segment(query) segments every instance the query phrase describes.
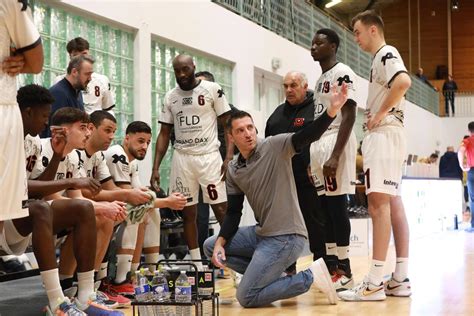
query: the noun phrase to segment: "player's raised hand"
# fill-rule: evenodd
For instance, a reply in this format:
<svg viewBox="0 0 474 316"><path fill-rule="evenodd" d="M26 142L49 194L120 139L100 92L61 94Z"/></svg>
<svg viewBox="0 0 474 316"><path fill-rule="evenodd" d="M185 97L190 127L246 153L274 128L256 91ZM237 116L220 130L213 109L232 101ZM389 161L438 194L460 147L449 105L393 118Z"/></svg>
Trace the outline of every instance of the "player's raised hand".
<svg viewBox="0 0 474 316"><path fill-rule="evenodd" d="M50 127L51 133L51 142L54 154L63 158L64 156L64 150L67 143L67 132L66 128L59 126L52 126Z"/></svg>
<svg viewBox="0 0 474 316"><path fill-rule="evenodd" d="M160 190L160 174L158 169L154 170L152 170L152 174L150 180L150 184L153 189L157 192L161 191Z"/></svg>
<svg viewBox="0 0 474 316"><path fill-rule="evenodd" d="M187 201L186 197L182 194L178 192L173 192L171 195L166 198L164 199L166 199L168 203L167 207L174 210L182 210L185 206L187 202Z"/></svg>
<svg viewBox="0 0 474 316"><path fill-rule="evenodd" d="M344 104L346 103L348 94L348 87L346 83L343 83L341 87L340 91L338 91L336 83L335 85L334 83L331 89L330 104L328 108L327 109L327 114L331 117L335 117Z"/></svg>

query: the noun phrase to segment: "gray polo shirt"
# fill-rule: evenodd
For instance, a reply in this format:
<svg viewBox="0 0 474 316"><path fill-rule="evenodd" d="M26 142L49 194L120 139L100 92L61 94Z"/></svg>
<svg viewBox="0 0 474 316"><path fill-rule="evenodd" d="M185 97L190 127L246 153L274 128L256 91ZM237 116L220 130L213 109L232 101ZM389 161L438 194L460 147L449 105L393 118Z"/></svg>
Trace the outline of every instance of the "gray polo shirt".
<svg viewBox="0 0 474 316"><path fill-rule="evenodd" d="M226 182L227 186L227 194L232 195L245 194L254 213L257 224L256 234L263 236L274 236L288 234L297 234L307 237L307 232L297 198L296 188L293 175L291 158L296 153L291 140L293 133L288 133L269 137L263 140L258 138L256 147L246 161L240 154L229 163Z"/></svg>

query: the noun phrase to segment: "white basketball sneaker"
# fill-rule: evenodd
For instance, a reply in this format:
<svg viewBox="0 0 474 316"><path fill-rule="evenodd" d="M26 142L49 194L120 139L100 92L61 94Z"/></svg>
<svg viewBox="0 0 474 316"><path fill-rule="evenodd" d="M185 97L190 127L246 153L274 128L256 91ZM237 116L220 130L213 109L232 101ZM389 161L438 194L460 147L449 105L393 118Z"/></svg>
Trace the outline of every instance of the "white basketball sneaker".
<svg viewBox="0 0 474 316"><path fill-rule="evenodd" d="M407 278L401 282L400 282L395 279L394 278L392 273L392 276L390 280L386 282L384 286L385 292L385 294L389 296L404 297L409 297L411 294L411 285L409 279Z"/></svg>
<svg viewBox="0 0 474 316"><path fill-rule="evenodd" d="M337 304L337 295L331 279L331 277L324 260L321 258L312 263L309 269L310 269L313 275L313 285L322 292L326 294L328 298L330 304L334 305Z"/></svg>
<svg viewBox="0 0 474 316"><path fill-rule="evenodd" d="M348 290L354 287L354 282L352 277L347 277L346 275L342 275L337 273L332 276L332 279L333 285L337 293L338 292Z"/></svg>
<svg viewBox="0 0 474 316"><path fill-rule="evenodd" d="M351 289L339 292L338 293L339 298L345 301L381 301L386 299L383 282L379 285L374 285L368 281L368 277L366 277L363 282Z"/></svg>

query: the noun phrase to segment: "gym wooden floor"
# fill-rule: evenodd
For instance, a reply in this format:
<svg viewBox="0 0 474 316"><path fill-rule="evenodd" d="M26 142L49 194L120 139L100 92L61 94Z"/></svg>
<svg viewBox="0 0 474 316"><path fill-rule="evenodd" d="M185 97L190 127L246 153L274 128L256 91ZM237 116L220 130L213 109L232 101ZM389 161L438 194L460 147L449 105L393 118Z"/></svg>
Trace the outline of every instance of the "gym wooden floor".
<svg viewBox="0 0 474 316"><path fill-rule="evenodd" d="M462 231L449 231L423 237L419 239L411 241L409 275L411 282L413 293L410 298L389 298L382 302L345 302L339 301L336 306L327 305L327 300L324 295L312 290L296 298L276 302L267 307L255 309L243 309L235 299L235 290L230 279L218 280L217 289L220 294L220 315L227 316L269 316L286 315L290 316L325 315L448 315L474 315L474 233L469 233ZM359 282L367 272L370 257L356 257L351 259L355 281ZM298 262L298 270L308 267L311 262L311 257L303 257ZM392 246L389 252L389 260L393 263L395 254ZM394 267L393 264L386 268L387 276ZM124 310L127 315L132 315L132 309Z"/></svg>

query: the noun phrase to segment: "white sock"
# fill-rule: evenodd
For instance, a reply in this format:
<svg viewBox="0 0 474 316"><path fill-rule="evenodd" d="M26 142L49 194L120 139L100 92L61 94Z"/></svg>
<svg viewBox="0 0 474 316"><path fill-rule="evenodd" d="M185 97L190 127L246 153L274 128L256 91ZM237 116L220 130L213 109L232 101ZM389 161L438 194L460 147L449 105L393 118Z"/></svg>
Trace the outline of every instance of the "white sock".
<svg viewBox="0 0 474 316"><path fill-rule="evenodd" d="M393 275L393 278L398 281L401 282L402 282L407 278L408 274L408 258L404 258L398 257L396 259L396 264L395 271Z"/></svg>
<svg viewBox="0 0 474 316"><path fill-rule="evenodd" d="M200 248L195 248L190 250L190 255L192 260L201 260ZM193 262L197 267L199 271L203 271L203 267L202 262Z"/></svg>
<svg viewBox="0 0 474 316"><path fill-rule="evenodd" d="M96 276L96 280L101 280L107 277L108 262L102 262Z"/></svg>
<svg viewBox="0 0 474 316"><path fill-rule="evenodd" d="M151 253L149 254L145 254L145 262L148 263L157 263L159 258L159 253ZM149 271L153 274L156 269L156 267L155 265L151 265L147 267L149 267Z"/></svg>
<svg viewBox="0 0 474 316"><path fill-rule="evenodd" d="M369 278L369 282L373 284L378 286L382 283L384 271L384 266L385 262L373 259L372 260L370 267L368 278Z"/></svg>
<svg viewBox="0 0 474 316"><path fill-rule="evenodd" d="M123 254L118 254L117 257L117 268L115 280L116 283L120 283L126 280L127 273L131 270L131 260L132 262L133 255Z"/></svg>
<svg viewBox="0 0 474 316"><path fill-rule="evenodd" d="M78 293L77 298L81 304L87 304L87 303L91 296L94 292L94 270L90 270L92 271L83 272L79 272L77 273L78 283Z"/></svg>
<svg viewBox="0 0 474 316"><path fill-rule="evenodd" d="M326 255L330 255L337 256L337 244L335 243L327 243L325 244L326 248Z"/></svg>
<svg viewBox="0 0 474 316"><path fill-rule="evenodd" d="M348 259L349 255L349 246L346 246L342 247L337 247L337 254L338 260L343 260Z"/></svg>
<svg viewBox="0 0 474 316"><path fill-rule="evenodd" d="M44 284L48 299L51 310L54 313L58 305L64 301L64 296L60 284L58 272L58 268L40 272L43 283Z"/></svg>

